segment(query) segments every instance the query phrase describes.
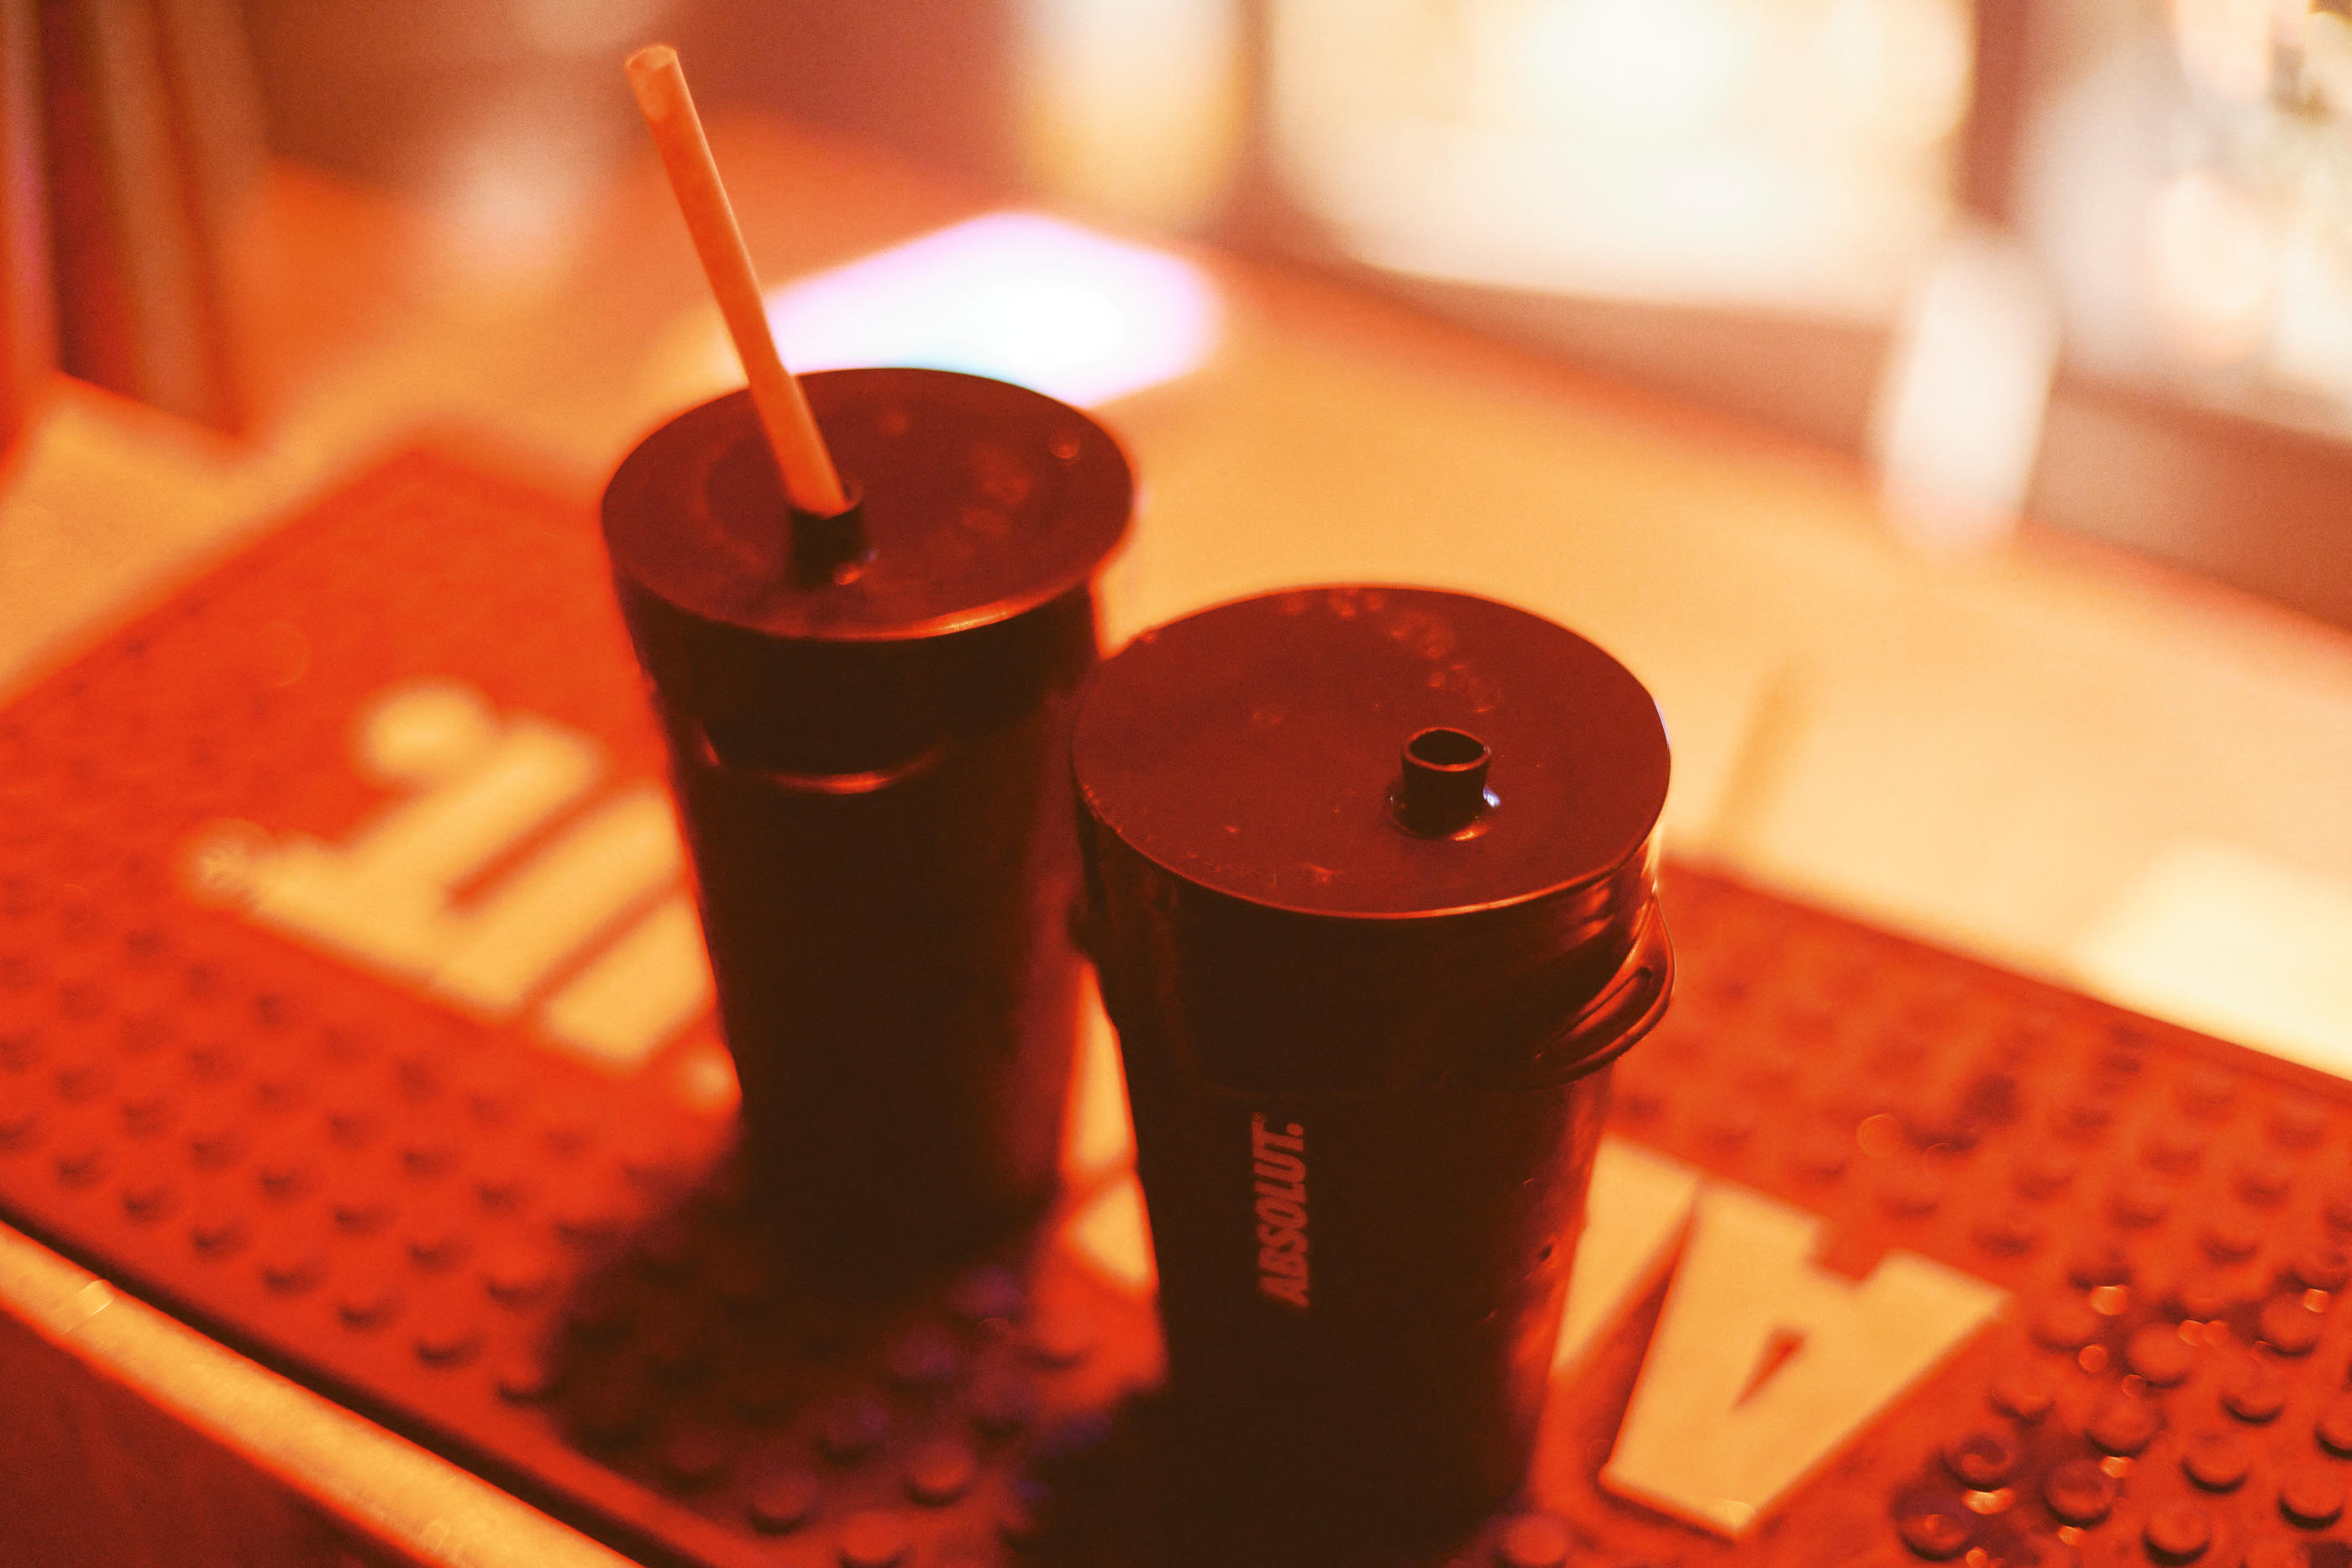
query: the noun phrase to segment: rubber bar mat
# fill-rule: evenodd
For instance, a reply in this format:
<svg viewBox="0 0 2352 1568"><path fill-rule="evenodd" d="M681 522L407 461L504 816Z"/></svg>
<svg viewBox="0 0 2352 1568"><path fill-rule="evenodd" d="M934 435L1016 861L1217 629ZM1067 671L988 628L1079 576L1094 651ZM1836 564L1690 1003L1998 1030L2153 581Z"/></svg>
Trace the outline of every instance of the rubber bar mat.
<svg viewBox="0 0 2352 1568"><path fill-rule="evenodd" d="M767 1255L730 1155L731 1099L641 688L614 613L592 519L525 488L425 454L372 473L24 694L0 716L0 1215L88 1266L630 1552L664 1563L881 1566L1150 1559L1149 1525L1083 1480L1159 1372L1139 1206L1100 1115L1078 1118L1065 1207L1024 1248L884 1310L824 1308ZM1540 1450L1523 1499L1436 1561L1548 1566L2200 1563L2342 1568L2352 1436L2348 1117L2342 1083L1678 866L1665 890L1684 977L1669 1022L1623 1061Z"/></svg>

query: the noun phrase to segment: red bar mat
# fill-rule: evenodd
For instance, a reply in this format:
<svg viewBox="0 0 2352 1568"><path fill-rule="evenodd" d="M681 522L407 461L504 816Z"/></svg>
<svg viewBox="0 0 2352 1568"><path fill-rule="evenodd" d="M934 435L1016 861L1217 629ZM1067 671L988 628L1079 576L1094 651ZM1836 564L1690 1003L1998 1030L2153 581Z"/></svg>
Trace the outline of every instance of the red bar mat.
<svg viewBox="0 0 2352 1568"><path fill-rule="evenodd" d="M1150 1311L1056 1220L1030 1246L884 1311L816 1309L766 1257L734 1169L723 1055L689 962L653 729L584 513L427 454L372 473L23 695L0 716L0 1215L125 1286L635 1555L695 1563L954 1564L1150 1557L1146 1518L1069 1488L1159 1365ZM2183 1563L2339 1568L2352 1435L2345 1313L2352 1183L2341 1082L1678 867L1665 888L1684 977L1669 1021L1620 1066L1614 1141L1578 1276L1585 1305L1526 1496L1447 1560L1520 1565ZM1065 1206L1082 1230L1120 1196L1117 1172Z"/></svg>

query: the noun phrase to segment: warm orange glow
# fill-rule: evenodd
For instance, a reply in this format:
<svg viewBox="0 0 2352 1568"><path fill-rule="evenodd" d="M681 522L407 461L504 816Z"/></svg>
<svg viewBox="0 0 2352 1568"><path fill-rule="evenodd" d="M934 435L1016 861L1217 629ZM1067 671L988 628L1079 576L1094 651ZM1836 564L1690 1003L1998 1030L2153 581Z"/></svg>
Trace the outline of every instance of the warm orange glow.
<svg viewBox="0 0 2352 1568"><path fill-rule="evenodd" d="M2185 68L2200 85L2233 98L2253 101L2264 96L2270 82L2274 26L2306 6L2276 0L2171 0L2172 26L2176 47Z"/></svg>
<svg viewBox="0 0 2352 1568"><path fill-rule="evenodd" d="M675 1082L679 1097L692 1108L714 1115L731 1114L740 1104L740 1092L731 1058L717 1040L699 1040L681 1053L675 1066Z"/></svg>
<svg viewBox="0 0 2352 1568"><path fill-rule="evenodd" d="M1294 185L1361 256L1398 270L1517 287L1873 315L1890 309L1946 222L1950 175L1944 150L1968 102L1970 49L1968 12L1958 0L1836 0L1804 5L1754 0L1468 0L1439 9L1407 0L1280 0L1274 9L1273 74L1276 153Z"/></svg>
<svg viewBox="0 0 2352 1568"><path fill-rule="evenodd" d="M1118 217L1169 227L1186 227L1210 215L1227 186L1240 145L1243 106L1237 0L1026 0L1023 6L1022 89L1026 160L1031 173L1049 193Z"/></svg>
<svg viewBox="0 0 2352 1568"><path fill-rule="evenodd" d="M2346 257L2341 224L2327 221L2332 214L2314 214L2288 230L2282 242L2275 292L2274 326L2270 347L2270 367L2284 382L2352 406L2352 261Z"/></svg>
<svg viewBox="0 0 2352 1568"><path fill-rule="evenodd" d="M2040 278L2014 246L1992 237L1969 235L1956 239L1937 260L1904 319L1881 392L1876 438L1884 486L1897 529L1915 544L1936 551L1980 547L2005 538L2014 527L2038 454L2048 390L2057 354L2056 322Z"/></svg>
<svg viewBox="0 0 2352 1568"><path fill-rule="evenodd" d="M2213 174L2194 172L2176 176L2158 189L2149 209L2147 252L2154 310L2168 340L2183 357L2203 364L2228 364L2243 359L2259 348L2268 325L2277 265L2277 242L2271 224L2252 203Z"/></svg>
<svg viewBox="0 0 2352 1568"><path fill-rule="evenodd" d="M2352 883L2292 860L2201 837L2170 843L2136 875L2071 955L2078 978L2096 991L2338 1074L2352 1074Z"/></svg>
<svg viewBox="0 0 2352 1568"><path fill-rule="evenodd" d="M1549 109L1614 122L1617 130L1671 135L1697 135L1719 122L1732 107L1742 63L1756 43L1738 8L1726 0L1650 0L1633 5L1608 0L1574 0L1529 11L1524 24L1526 52L1518 57L1522 90L1539 113Z"/></svg>
<svg viewBox="0 0 2352 1568"><path fill-rule="evenodd" d="M1134 1149L1131 1118L1116 1036L1093 993L1089 977L1087 999L1065 1128L1062 1167L1066 1180L1076 1186L1132 1162Z"/></svg>
<svg viewBox="0 0 2352 1568"><path fill-rule="evenodd" d="M1832 0L1820 26L1815 47L1831 72L1837 99L1856 106L1850 113L1874 134L1920 146L1934 146L1957 132L1970 93L1970 37L1966 12L1949 5L1890 4L1884 0Z"/></svg>
<svg viewBox="0 0 2352 1568"><path fill-rule="evenodd" d="M768 306L780 340L793 345L794 367L805 371L873 363L923 366L994 376L1088 407L1187 373L1203 361L1218 341L1223 310L1214 287L1198 268L1174 256L1037 214L1002 211L944 228L771 292Z"/></svg>
<svg viewBox="0 0 2352 1568"><path fill-rule="evenodd" d="M1157 1292L1157 1271L1140 1183L1129 1175L1108 1187L1073 1218L1064 1233L1067 1244L1107 1282L1140 1297Z"/></svg>

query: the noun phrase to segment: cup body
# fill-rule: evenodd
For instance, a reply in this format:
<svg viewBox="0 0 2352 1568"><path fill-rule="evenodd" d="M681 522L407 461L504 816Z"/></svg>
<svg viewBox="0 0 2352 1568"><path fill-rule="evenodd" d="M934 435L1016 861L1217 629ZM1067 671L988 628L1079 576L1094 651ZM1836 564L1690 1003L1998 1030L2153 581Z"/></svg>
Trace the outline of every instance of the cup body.
<svg viewBox="0 0 2352 1568"><path fill-rule="evenodd" d="M1077 688L1097 655L1092 574L1125 524L1129 488L1124 458L1087 416L1024 390L939 371L824 372L803 380L873 537L827 559L818 578L799 570L774 486L740 460L756 435L743 394L688 413L641 444L608 489L604 515L618 596L665 734L727 1041L740 1078L748 1173L777 1237L843 1281L954 1265L1010 1233L1052 1197L1076 1038L1080 974L1067 924L1076 890L1066 754Z"/></svg>
<svg viewBox="0 0 2352 1568"><path fill-rule="evenodd" d="M1081 590L1032 613L1037 647L1003 671L1002 715L978 732L937 737L907 768L809 775L731 761L715 752L693 718L665 710L674 788L695 873L722 1024L741 1087L746 1156L777 1233L833 1268L895 1273L931 1260L947 1264L999 1239L1045 1205L1054 1192L1077 1025L1081 963L1067 929L1077 890L1064 755L1076 691L1094 655L1093 599Z"/></svg>
<svg viewBox="0 0 2352 1568"><path fill-rule="evenodd" d="M1490 854L1467 838L1412 839L1351 777L1396 761L1358 746L1358 732L1402 739L1433 716L1418 662L1391 660L1396 630L1447 624L1486 667L1548 654L1568 632L1489 602L1423 591L1374 590L1377 606L1285 612L1275 600L1221 607L1105 665L1087 700L1075 752L1087 904L1084 930L1121 1044L1160 1278L1170 1397L1188 1466L1247 1516L1269 1527L1440 1535L1486 1512L1517 1485L1531 1452L1608 1095L1609 1064L1662 1016L1672 965L1654 896L1654 812L1664 795L1664 735L1625 691L1622 668L1591 669L1622 722L1591 723L1579 681L1521 680L1534 712L1434 710L1492 729L1496 800L1486 827L1535 847ZM1545 816L1595 805L1506 737L1582 721L1585 742L1625 750L1624 767L1646 779L1600 852L1547 852ZM1125 756L1135 747L1184 753L1202 767L1265 770L1214 801L1172 800ZM1254 706L1224 719L1211 691L1194 713L1171 694L1217 684L1196 663L1233 668ZM1306 815L1263 836L1249 828L1252 800Z"/></svg>

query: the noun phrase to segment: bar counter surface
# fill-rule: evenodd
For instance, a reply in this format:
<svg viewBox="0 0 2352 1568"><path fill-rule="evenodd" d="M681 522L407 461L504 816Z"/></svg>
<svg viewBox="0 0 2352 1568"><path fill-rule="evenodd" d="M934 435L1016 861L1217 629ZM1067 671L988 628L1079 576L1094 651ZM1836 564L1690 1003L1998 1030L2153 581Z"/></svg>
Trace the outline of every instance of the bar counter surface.
<svg viewBox="0 0 2352 1568"><path fill-rule="evenodd" d="M1837 944L1928 978L1908 1028L1929 1035L1965 1017L1942 1090L2037 1029L2064 1045L2070 1077L2029 1096L2045 1120L2105 1103L2118 1129L2076 1128L2085 1211L2002 1251L1949 1188L1953 1147L2013 1181L2040 1157L1997 1117L1947 1128L1925 1092L1852 1112L1847 1139L1755 1140L1637 1078L1621 1113L1640 1145L1619 1178L1702 1205L1757 1189L1818 1213L1802 1183L1864 1170L1853 1201L1913 1249L2038 1303L1993 1333L2042 1348L2068 1334L2042 1291L2082 1293L2099 1317L2066 1353L2084 1369L2103 1343L2147 1385L2154 1295L2111 1313L2121 1281L2080 1282L2091 1229L2186 1223L2130 1219L2200 1169L2259 1220L2264 1171L2341 1154L2341 1089L2312 1073L2227 1051L1809 913L1778 916L1740 882L1775 886L2021 971L2156 1006L2336 1071L2352 1062L2341 998L2315 983L2267 1011L2238 969L2133 991L2195 912L2254 910L2276 963L2345 950L2333 880L2352 880L2352 648L2341 633L2029 525L2002 549L1959 559L1919 557L1893 537L1858 467L1498 348L1320 280L1193 256L1223 299L1224 341L1202 370L1105 407L1147 483L1139 532L1106 596L1110 641L1205 603L1304 580L1418 580L1504 598L1574 626L1619 653L1662 698L1678 763L1666 820L1702 953L1685 1051L1759 985L1775 988L1756 1070L1812 1074L1786 1054L1847 980ZM236 257L264 401L254 439L233 445L80 389L64 388L0 491L0 674L18 697L135 612L422 437L586 512L617 454L664 415L724 385L693 267L649 156L570 214L408 205L288 167L270 172ZM15 1454L1 1500L26 1507L26 1476L73 1477L85 1519L55 1539L56 1561L248 1561L255 1547L431 1562L614 1562L612 1552L11 1234L0 1235L11 1385L41 1386L77 1454ZM983 211L969 192L770 120L739 120L717 129L762 274L777 283ZM2298 1178L2274 1246L2182 1237L2182 1255L2293 1282L2330 1233L2329 1184ZM1119 1110L1096 1077L1072 1164L1098 1176L1121 1165ZM1872 1037L1842 1039L1852 1067L1908 1082L1888 1040L1911 1005L1880 998ZM1980 1524L1937 1512L1933 1487L1901 1532L1915 1561ZM161 1508L133 1500L120 1476L133 1462L184 1479ZM2331 1476L2325 1410L2295 1407L2300 1440ZM2254 1292L2237 1338L2280 1350L2263 1295ZM1793 939L1792 979L1730 972ZM2152 1511L2132 1549L2190 1560ZM2193 1388L2231 1375L2217 1347L2175 1335L2199 1356ZM2235 1299L2169 1306L2179 1322L2228 1322ZM1496 1539L1504 1562L1544 1562L1541 1541ZM2187 1145L2173 1124L2231 1127ZM1965 1356L1989 1376L1990 1339Z"/></svg>

